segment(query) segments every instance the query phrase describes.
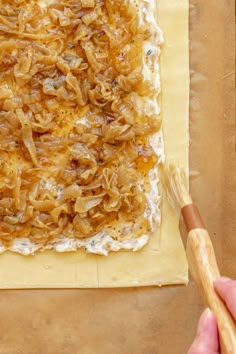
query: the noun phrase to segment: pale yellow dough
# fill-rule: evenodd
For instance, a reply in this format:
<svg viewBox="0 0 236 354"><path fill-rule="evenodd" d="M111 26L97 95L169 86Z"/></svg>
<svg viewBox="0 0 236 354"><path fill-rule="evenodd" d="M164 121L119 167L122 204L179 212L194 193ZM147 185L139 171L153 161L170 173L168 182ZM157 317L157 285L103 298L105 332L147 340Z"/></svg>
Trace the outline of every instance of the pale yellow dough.
<svg viewBox="0 0 236 354"><path fill-rule="evenodd" d="M184 250L178 229L178 219L168 205L165 197L163 197L162 212L162 225L156 234L151 237L147 246L139 252L126 252L110 253L108 257L86 254L83 250L62 254L51 252L38 253L34 256L25 257L14 253L6 252L0 256L0 288L74 288L119 287L153 285L182 284L188 282L188 269ZM159 98L160 102L162 115L165 147L165 155L167 160L177 160L188 172L188 145L189 141L188 126L189 80L188 10L188 0L157 0L158 14L158 24L163 32L165 41L161 56L161 80L162 92Z"/></svg>

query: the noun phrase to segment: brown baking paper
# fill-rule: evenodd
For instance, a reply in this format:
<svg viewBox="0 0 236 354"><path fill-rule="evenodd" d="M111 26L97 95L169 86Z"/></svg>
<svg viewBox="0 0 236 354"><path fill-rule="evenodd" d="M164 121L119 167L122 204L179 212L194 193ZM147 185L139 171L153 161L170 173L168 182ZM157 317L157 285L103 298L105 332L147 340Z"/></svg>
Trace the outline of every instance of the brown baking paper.
<svg viewBox="0 0 236 354"><path fill-rule="evenodd" d="M118 287L154 285L180 284L188 282L188 269L184 250L178 229L178 217L170 207L164 195L163 196L161 211L163 216L161 226L150 238L149 243L139 252L112 252L106 257L88 254L81 250L64 254L49 251L26 257L8 252L0 255L0 288L60 288L67 287L71 288ZM160 97L166 158L179 161L186 171L188 171L188 144L189 140L188 127L189 81L189 62L188 23L188 0L157 0L158 18L158 23L163 32L165 43L162 50L161 61L161 83L162 91Z"/></svg>
<svg viewBox="0 0 236 354"><path fill-rule="evenodd" d="M188 286L150 287L124 289L62 290L0 290L0 354L152 354L186 354L195 333L198 318L203 308L195 284L190 280ZM190 187L193 198L200 210L213 241L222 274L236 278L236 265L235 261L236 247L235 237L236 227L235 178L236 174L235 157L235 104L234 95L235 87L234 74L235 70L234 49L235 36L234 31L234 1L192 0L190 11L190 57L191 79L190 122Z"/></svg>

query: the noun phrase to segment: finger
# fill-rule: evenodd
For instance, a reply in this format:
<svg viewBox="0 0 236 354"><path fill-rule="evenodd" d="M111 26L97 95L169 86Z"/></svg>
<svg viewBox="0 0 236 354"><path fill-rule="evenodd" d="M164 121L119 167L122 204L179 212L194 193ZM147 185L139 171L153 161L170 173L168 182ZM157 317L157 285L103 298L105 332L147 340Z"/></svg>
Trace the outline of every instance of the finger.
<svg viewBox="0 0 236 354"><path fill-rule="evenodd" d="M224 301L235 320L236 320L236 281L225 277L220 277L214 282L214 286L217 292Z"/></svg>
<svg viewBox="0 0 236 354"><path fill-rule="evenodd" d="M211 309L206 309L201 316L199 322L196 336L193 343L188 352L188 354L218 354L219 350L218 332L217 327L216 319L214 315L210 310Z"/></svg>

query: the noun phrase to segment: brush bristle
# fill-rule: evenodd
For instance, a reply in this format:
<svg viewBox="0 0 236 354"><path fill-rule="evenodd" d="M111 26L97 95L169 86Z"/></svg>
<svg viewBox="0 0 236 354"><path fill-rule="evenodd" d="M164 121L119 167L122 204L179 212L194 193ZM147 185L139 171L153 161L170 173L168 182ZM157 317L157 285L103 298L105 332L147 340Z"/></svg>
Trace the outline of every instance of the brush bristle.
<svg viewBox="0 0 236 354"><path fill-rule="evenodd" d="M167 197L169 201L172 206L173 207L179 211L181 209L186 205L191 204L192 200L188 192L187 187L186 177L184 171L180 168L173 164L169 164L164 167L163 176L162 181L163 179L163 184L166 191Z"/></svg>

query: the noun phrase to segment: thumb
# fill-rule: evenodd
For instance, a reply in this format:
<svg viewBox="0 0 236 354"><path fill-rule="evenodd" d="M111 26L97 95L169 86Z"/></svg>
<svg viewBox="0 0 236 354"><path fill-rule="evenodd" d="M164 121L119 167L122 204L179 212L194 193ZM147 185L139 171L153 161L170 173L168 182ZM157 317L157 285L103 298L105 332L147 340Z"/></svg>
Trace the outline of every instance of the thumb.
<svg viewBox="0 0 236 354"><path fill-rule="evenodd" d="M196 336L193 343L188 352L188 354L217 354L219 351L219 345L218 336L217 323L214 314L207 308L203 313L200 318L199 322Z"/></svg>

